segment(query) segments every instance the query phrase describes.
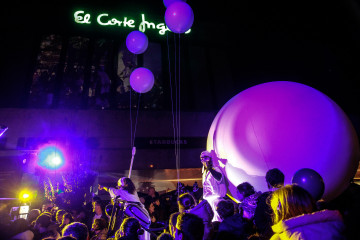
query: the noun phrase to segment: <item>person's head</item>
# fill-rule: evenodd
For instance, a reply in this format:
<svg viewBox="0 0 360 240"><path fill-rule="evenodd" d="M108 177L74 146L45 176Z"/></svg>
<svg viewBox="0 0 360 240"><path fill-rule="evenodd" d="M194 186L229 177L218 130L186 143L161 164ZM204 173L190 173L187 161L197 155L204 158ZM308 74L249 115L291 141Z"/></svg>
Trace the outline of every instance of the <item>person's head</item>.
<svg viewBox="0 0 360 240"><path fill-rule="evenodd" d="M193 208L196 204L196 202L193 196L189 193L184 193L179 196L178 201L179 212L184 212L186 210Z"/></svg>
<svg viewBox="0 0 360 240"><path fill-rule="evenodd" d="M148 191L148 195L154 197L156 192L154 187L149 187Z"/></svg>
<svg viewBox="0 0 360 240"><path fill-rule="evenodd" d="M247 197L255 193L254 187L249 183L247 182L243 182L237 186L237 192L239 200L240 201L242 201Z"/></svg>
<svg viewBox="0 0 360 240"><path fill-rule="evenodd" d="M293 184L291 185L287 185L274 191L271 197L270 203L272 209L274 213L274 224L284 220L304 214L311 213L316 210L315 200L313 198L307 191L299 186Z"/></svg>
<svg viewBox="0 0 360 240"><path fill-rule="evenodd" d="M167 233L163 233L165 232L161 233L156 239L157 240L174 240L173 236L171 234Z"/></svg>
<svg viewBox="0 0 360 240"><path fill-rule="evenodd" d="M216 210L222 220L233 215L235 211L233 202L229 200L221 200L217 205Z"/></svg>
<svg viewBox="0 0 360 240"><path fill-rule="evenodd" d="M176 192L179 192L179 194L185 193L186 192L186 188L184 184L185 183L179 182L178 182L176 190Z"/></svg>
<svg viewBox="0 0 360 240"><path fill-rule="evenodd" d="M57 206L55 205L50 211L52 221L56 222L56 214L58 210L59 210Z"/></svg>
<svg viewBox="0 0 360 240"><path fill-rule="evenodd" d="M87 212L84 208L80 208L78 213L78 217L81 219L86 218Z"/></svg>
<svg viewBox="0 0 360 240"><path fill-rule="evenodd" d="M117 231L115 235L115 239L119 239L120 237L127 236L138 237L138 236L143 234L144 232L144 231L141 227L139 220L133 217L125 218L121 225L119 230Z"/></svg>
<svg viewBox="0 0 360 240"><path fill-rule="evenodd" d="M73 222L74 222L74 218L73 218L72 214L68 213L65 213L63 216L62 221L62 225L64 226Z"/></svg>
<svg viewBox="0 0 360 240"><path fill-rule="evenodd" d="M193 185L193 192L195 192L199 189L198 185L199 184L195 181Z"/></svg>
<svg viewBox="0 0 360 240"><path fill-rule="evenodd" d="M50 212L54 205L50 200L45 200L42 205L42 209L41 212Z"/></svg>
<svg viewBox="0 0 360 240"><path fill-rule="evenodd" d="M130 193L130 194L134 194L136 189L134 184L131 179L126 177L123 177L118 180L118 187L123 189Z"/></svg>
<svg viewBox="0 0 360 240"><path fill-rule="evenodd" d="M210 152L208 151L203 151L202 153L201 151L200 158L201 162L205 168L211 168L212 166L212 157Z"/></svg>
<svg viewBox="0 0 360 240"><path fill-rule="evenodd" d="M87 216L85 209L83 209L83 208L79 206L74 208L71 211L71 213L73 217L75 222L81 222L85 221L85 220Z"/></svg>
<svg viewBox="0 0 360 240"><path fill-rule="evenodd" d="M61 223L62 221L63 215L67 212L65 210L61 209L59 209L56 213L56 221L57 223Z"/></svg>
<svg viewBox="0 0 360 240"><path fill-rule="evenodd" d="M94 196L93 198L92 196L92 201L93 203L97 201L101 201L101 198L98 196Z"/></svg>
<svg viewBox="0 0 360 240"><path fill-rule="evenodd" d="M95 219L92 225L92 230L96 231L105 229L106 227L107 229L107 224L105 219L101 218L97 219Z"/></svg>
<svg viewBox="0 0 360 240"><path fill-rule="evenodd" d="M50 212L46 212L42 213L38 216L42 215L46 215L50 217L51 219L51 215L52 216Z"/></svg>
<svg viewBox="0 0 360 240"><path fill-rule="evenodd" d="M101 215L103 212L102 208L102 204L101 201L98 200L94 202L93 205L93 213L94 211L97 215Z"/></svg>
<svg viewBox="0 0 360 240"><path fill-rule="evenodd" d="M279 188L283 186L284 184L284 177L285 179L283 172L281 171L277 168L273 168L273 169L268 170L265 177L267 184L269 189L275 188Z"/></svg>
<svg viewBox="0 0 360 240"><path fill-rule="evenodd" d="M204 231L204 225L203 220L199 217L193 214L189 213L180 213L177 218L175 237L176 240L190 240L203 239Z"/></svg>
<svg viewBox="0 0 360 240"><path fill-rule="evenodd" d="M41 213L40 209L32 209L31 211L30 209L27 219L29 223L30 223L35 220L36 220L36 219Z"/></svg>
<svg viewBox="0 0 360 240"><path fill-rule="evenodd" d="M78 240L87 240L89 236L89 234L87 226L83 223L78 222L74 222L65 226L63 230L62 231L62 236L72 236L76 238Z"/></svg>
<svg viewBox="0 0 360 240"><path fill-rule="evenodd" d="M39 215L35 222L35 229L46 228L50 225L51 221L51 216L48 214L44 214L44 213L40 215Z"/></svg>
<svg viewBox="0 0 360 240"><path fill-rule="evenodd" d="M78 214L78 209L76 208L72 208L70 211L70 212L75 219Z"/></svg>
<svg viewBox="0 0 360 240"><path fill-rule="evenodd" d="M173 238L175 238L175 232L176 228L177 218L180 213L181 212L175 212L171 214L169 218L169 231Z"/></svg>

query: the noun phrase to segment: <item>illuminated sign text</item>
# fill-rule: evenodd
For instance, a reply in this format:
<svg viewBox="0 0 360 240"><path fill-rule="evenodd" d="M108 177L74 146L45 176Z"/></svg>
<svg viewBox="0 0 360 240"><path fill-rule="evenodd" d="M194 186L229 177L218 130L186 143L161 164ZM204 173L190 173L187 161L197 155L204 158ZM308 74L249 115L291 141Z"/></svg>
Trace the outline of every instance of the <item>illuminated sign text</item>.
<svg viewBox="0 0 360 240"><path fill-rule="evenodd" d="M111 16L107 13L102 13L97 15L95 19L97 24L103 26L114 26L126 28L131 28L136 29L137 25L135 20L127 17L120 18L116 18ZM138 25L138 30L144 32L149 29L158 30L159 35L165 35L166 31L170 31L170 30L165 23L156 23L146 20L145 14L141 14L141 21ZM79 10L74 13L74 21L79 24L92 24L92 17L90 13L85 13L85 11ZM190 33L191 29L190 30L184 33Z"/></svg>

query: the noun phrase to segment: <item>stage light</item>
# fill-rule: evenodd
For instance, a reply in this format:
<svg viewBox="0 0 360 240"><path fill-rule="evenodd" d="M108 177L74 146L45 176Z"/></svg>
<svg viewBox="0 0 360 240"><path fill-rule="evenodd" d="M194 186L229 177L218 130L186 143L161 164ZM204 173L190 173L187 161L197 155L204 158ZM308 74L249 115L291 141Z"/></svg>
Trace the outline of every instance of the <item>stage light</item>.
<svg viewBox="0 0 360 240"><path fill-rule="evenodd" d="M32 199L33 195L32 195L31 191L27 190L22 190L19 195L19 200L22 202L28 202Z"/></svg>
<svg viewBox="0 0 360 240"><path fill-rule="evenodd" d="M54 156L51 160L52 165L57 166L59 166L61 164L62 160L59 156Z"/></svg>
<svg viewBox="0 0 360 240"><path fill-rule="evenodd" d="M28 193L24 193L22 196L23 199L28 199L30 195Z"/></svg>
<svg viewBox="0 0 360 240"><path fill-rule="evenodd" d="M60 168L65 165L65 160L64 155L60 149L55 146L47 146L39 150L38 157L38 165L45 168L49 170L56 170Z"/></svg>

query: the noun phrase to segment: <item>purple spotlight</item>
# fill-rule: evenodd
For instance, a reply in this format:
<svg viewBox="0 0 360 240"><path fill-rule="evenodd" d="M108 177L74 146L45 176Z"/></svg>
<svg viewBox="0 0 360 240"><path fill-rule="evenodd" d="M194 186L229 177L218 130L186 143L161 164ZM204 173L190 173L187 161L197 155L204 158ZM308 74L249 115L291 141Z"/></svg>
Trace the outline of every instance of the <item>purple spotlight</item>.
<svg viewBox="0 0 360 240"><path fill-rule="evenodd" d="M63 153L60 149L55 146L51 145L47 146L46 146L39 150L38 157L38 165L49 170L55 170L59 169L65 165L65 158Z"/></svg>

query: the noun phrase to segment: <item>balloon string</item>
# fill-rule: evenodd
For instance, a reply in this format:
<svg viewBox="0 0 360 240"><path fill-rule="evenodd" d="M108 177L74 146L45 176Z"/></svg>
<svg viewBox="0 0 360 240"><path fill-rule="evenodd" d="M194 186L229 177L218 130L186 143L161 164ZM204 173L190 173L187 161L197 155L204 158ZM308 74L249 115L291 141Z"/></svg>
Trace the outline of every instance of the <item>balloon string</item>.
<svg viewBox="0 0 360 240"><path fill-rule="evenodd" d="M176 115L176 127L177 125L176 132L177 135L176 140L176 152L177 150L176 159L177 178L178 182L178 195L180 195L180 143L180 52L180 40L178 44L177 43L176 35L174 33L175 53L174 55L175 59L174 63L175 67L175 91L176 99L175 103Z"/></svg>
<svg viewBox="0 0 360 240"><path fill-rule="evenodd" d="M180 148L181 150L180 146L181 142L180 143L181 129L181 120L180 101L181 92L180 79L180 34L178 34L178 42L179 40L178 47L178 143L177 141L178 147L178 158L177 177L179 182L180 180Z"/></svg>
<svg viewBox="0 0 360 240"><path fill-rule="evenodd" d="M140 104L141 93L140 93L138 98L137 111L135 120L134 133L132 140L133 139L132 147L134 147L135 142L135 138L137 126L137 121L139 112Z"/></svg>
<svg viewBox="0 0 360 240"><path fill-rule="evenodd" d="M171 105L172 119L173 131L173 135L175 151L175 156L177 155L176 148L176 131L174 111L174 102L173 97L172 80L171 67L170 56L169 41L168 36L168 32L167 34L167 39L168 57L169 75L170 85L170 89Z"/></svg>
<svg viewBox="0 0 360 240"><path fill-rule="evenodd" d="M178 93L177 82L176 75L177 77L176 70L176 38L174 38L175 61L174 66L174 83L173 82L171 69L170 50L169 37L167 33L167 44L168 56L169 76L170 86L171 108L172 116L173 132L174 146L175 160L177 172L177 194L180 195L180 187L179 189L180 184L179 163L179 155L178 136L177 138L178 132ZM173 84L174 84L175 92L175 105L174 103L173 88Z"/></svg>
<svg viewBox="0 0 360 240"><path fill-rule="evenodd" d="M130 94L129 99L130 97L130 104L129 102L130 108L130 125L131 137L130 141L131 143L130 145L132 149L134 147L133 144L135 140L133 138L133 132L132 115L132 89L130 85ZM133 55L134 58L132 58L131 62L136 60L136 65L138 64L137 62L137 58L135 52Z"/></svg>
<svg viewBox="0 0 360 240"><path fill-rule="evenodd" d="M132 133L133 128L132 121L132 99L131 94L132 96L131 86L130 88L130 125L131 137L130 142L131 140L130 144L131 142L130 146L133 147L133 137L132 139L133 135L133 131Z"/></svg>
<svg viewBox="0 0 360 240"><path fill-rule="evenodd" d="M140 101L141 93L140 93L138 98L137 111L135 119L134 134L135 135L131 136L132 142L131 141L132 154L130 166L129 170L128 179L129 177L130 179L132 170L134 158L136 152L135 143L135 139L137 124L138 115L140 106ZM131 127L131 132L132 130L132 125Z"/></svg>
<svg viewBox="0 0 360 240"><path fill-rule="evenodd" d="M177 84L178 86L177 71L177 50L176 52L177 47L175 34L173 34L174 40L174 73L175 91L175 122L176 126L175 145L176 157L175 162L176 160L177 179L178 185L177 189L178 197L180 194L180 187L179 189L180 184L178 174L178 168L179 170L178 161L178 142L177 144L178 136L178 91Z"/></svg>

